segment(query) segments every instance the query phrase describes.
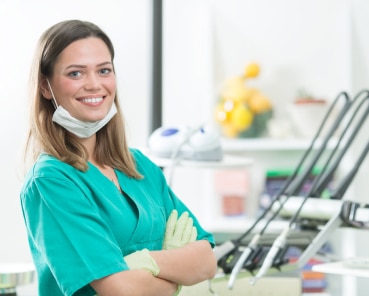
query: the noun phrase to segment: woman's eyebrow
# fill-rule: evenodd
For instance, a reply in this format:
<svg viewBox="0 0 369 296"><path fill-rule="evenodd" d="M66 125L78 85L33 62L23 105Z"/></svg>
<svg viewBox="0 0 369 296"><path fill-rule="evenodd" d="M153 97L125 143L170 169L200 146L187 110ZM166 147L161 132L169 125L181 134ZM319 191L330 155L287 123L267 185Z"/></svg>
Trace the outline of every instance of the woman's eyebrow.
<svg viewBox="0 0 369 296"><path fill-rule="evenodd" d="M86 65L72 64L67 67L66 68L66 69L75 68L87 68L87 66ZM107 65L112 65L112 62L108 61L106 62L105 62L95 65L98 67L104 66Z"/></svg>
<svg viewBox="0 0 369 296"><path fill-rule="evenodd" d="M97 65L99 67L107 65L112 65L112 62L110 61L106 61L108 62L104 62Z"/></svg>

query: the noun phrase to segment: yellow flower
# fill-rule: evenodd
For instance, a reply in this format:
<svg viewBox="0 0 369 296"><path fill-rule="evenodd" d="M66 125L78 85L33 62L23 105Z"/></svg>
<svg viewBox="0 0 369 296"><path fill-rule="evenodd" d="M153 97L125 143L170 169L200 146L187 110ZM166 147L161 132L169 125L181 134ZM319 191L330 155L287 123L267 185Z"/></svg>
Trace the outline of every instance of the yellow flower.
<svg viewBox="0 0 369 296"><path fill-rule="evenodd" d="M222 88L220 95L223 100L230 100L236 102L243 102L247 101L248 97L248 92L247 92L245 87L244 80L242 77L235 77L226 81Z"/></svg>
<svg viewBox="0 0 369 296"><path fill-rule="evenodd" d="M251 98L248 103L248 104L250 108L253 113L258 114L265 112L273 108L272 107L270 100L267 97L260 93Z"/></svg>
<svg viewBox="0 0 369 296"><path fill-rule="evenodd" d="M258 76L260 72L260 66L256 63L250 63L250 64L246 66L244 74L245 79L246 78L254 78Z"/></svg>
<svg viewBox="0 0 369 296"><path fill-rule="evenodd" d="M244 104L237 104L233 110L230 115L230 122L234 128L240 131L247 129L252 124L253 118L253 114L248 107Z"/></svg>

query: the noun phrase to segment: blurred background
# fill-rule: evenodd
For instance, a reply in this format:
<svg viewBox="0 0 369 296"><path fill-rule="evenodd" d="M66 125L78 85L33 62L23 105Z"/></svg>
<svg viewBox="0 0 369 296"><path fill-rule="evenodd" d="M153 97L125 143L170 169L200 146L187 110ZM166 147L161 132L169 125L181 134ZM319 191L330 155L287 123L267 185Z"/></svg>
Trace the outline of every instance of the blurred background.
<svg viewBox="0 0 369 296"><path fill-rule="evenodd" d="M255 140L242 145L256 145L255 151L246 152L247 156L258 159L265 156L255 155L261 146L275 145L280 140L285 141L283 153L291 149L297 153L305 147L299 139L309 139L311 126L317 120L308 116L303 127L298 127L296 100L308 98L330 102L343 90L352 95L368 86L369 72L369 40L367 36L369 4L366 0L312 0L308 1L284 0L172 0L163 2L163 30L162 115L160 119L163 125L197 125L208 121L220 128L225 141L244 138L236 133L226 133L216 112L217 107L224 97L224 84L230 79L241 78L247 89L258 90L268 102L272 115L262 133L252 136ZM76 18L94 22L107 32L115 45L116 55L115 63L120 98L127 123L129 140L132 147L144 147L153 128L150 121L152 96L153 1L106 0L102 2L94 0L65 1L59 2L40 0L0 0L0 67L0 101L3 106L0 110L0 129L2 138L0 148L1 167L0 174L1 195L0 200L0 262L31 261L19 201L19 192L22 181L22 152L27 124L27 83L32 56L38 38L45 29L61 20ZM212 194L203 185L213 183L212 177L192 174L192 179L188 177L188 172L178 172L175 185L178 194L184 198L207 224L212 225L205 219L214 217L202 212L203 205L191 196ZM367 188L365 182L368 169L365 165L355 182L352 194L359 200L367 201ZM283 161L279 154L266 150L267 159ZM348 246L353 253L360 252L361 238L356 242ZM358 279L349 278L347 288L356 290ZM245 75L249 65L257 65L256 73ZM241 116L238 123L246 128L248 120ZM189 181L193 185L195 192L188 188Z"/></svg>

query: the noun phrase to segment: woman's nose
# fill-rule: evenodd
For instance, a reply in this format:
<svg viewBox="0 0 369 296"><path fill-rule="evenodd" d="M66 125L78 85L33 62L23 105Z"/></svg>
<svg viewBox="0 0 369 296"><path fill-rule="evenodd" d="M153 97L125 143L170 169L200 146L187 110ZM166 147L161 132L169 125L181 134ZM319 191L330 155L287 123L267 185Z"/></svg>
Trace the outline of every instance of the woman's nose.
<svg viewBox="0 0 369 296"><path fill-rule="evenodd" d="M101 84L100 77L98 75L94 74L91 74L87 76L85 82L85 89L90 90L94 90L99 89L101 88Z"/></svg>

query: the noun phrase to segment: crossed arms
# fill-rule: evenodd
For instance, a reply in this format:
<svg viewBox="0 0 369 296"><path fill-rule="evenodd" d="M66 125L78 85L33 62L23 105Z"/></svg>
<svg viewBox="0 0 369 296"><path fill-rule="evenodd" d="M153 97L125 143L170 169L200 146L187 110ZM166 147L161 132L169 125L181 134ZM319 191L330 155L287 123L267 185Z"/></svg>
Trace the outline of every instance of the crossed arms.
<svg viewBox="0 0 369 296"><path fill-rule="evenodd" d="M139 295L146 296L167 296L178 295L182 285L193 285L202 281L213 278L216 272L217 266L216 260L213 251L209 242L205 240L196 241L197 232L192 223L192 219L188 217L188 213L183 213L179 219L176 211L173 211L168 220L164 242L162 251L149 251L145 249L126 256L125 258L130 270L119 272L94 281L90 284L100 296L134 296Z"/></svg>

